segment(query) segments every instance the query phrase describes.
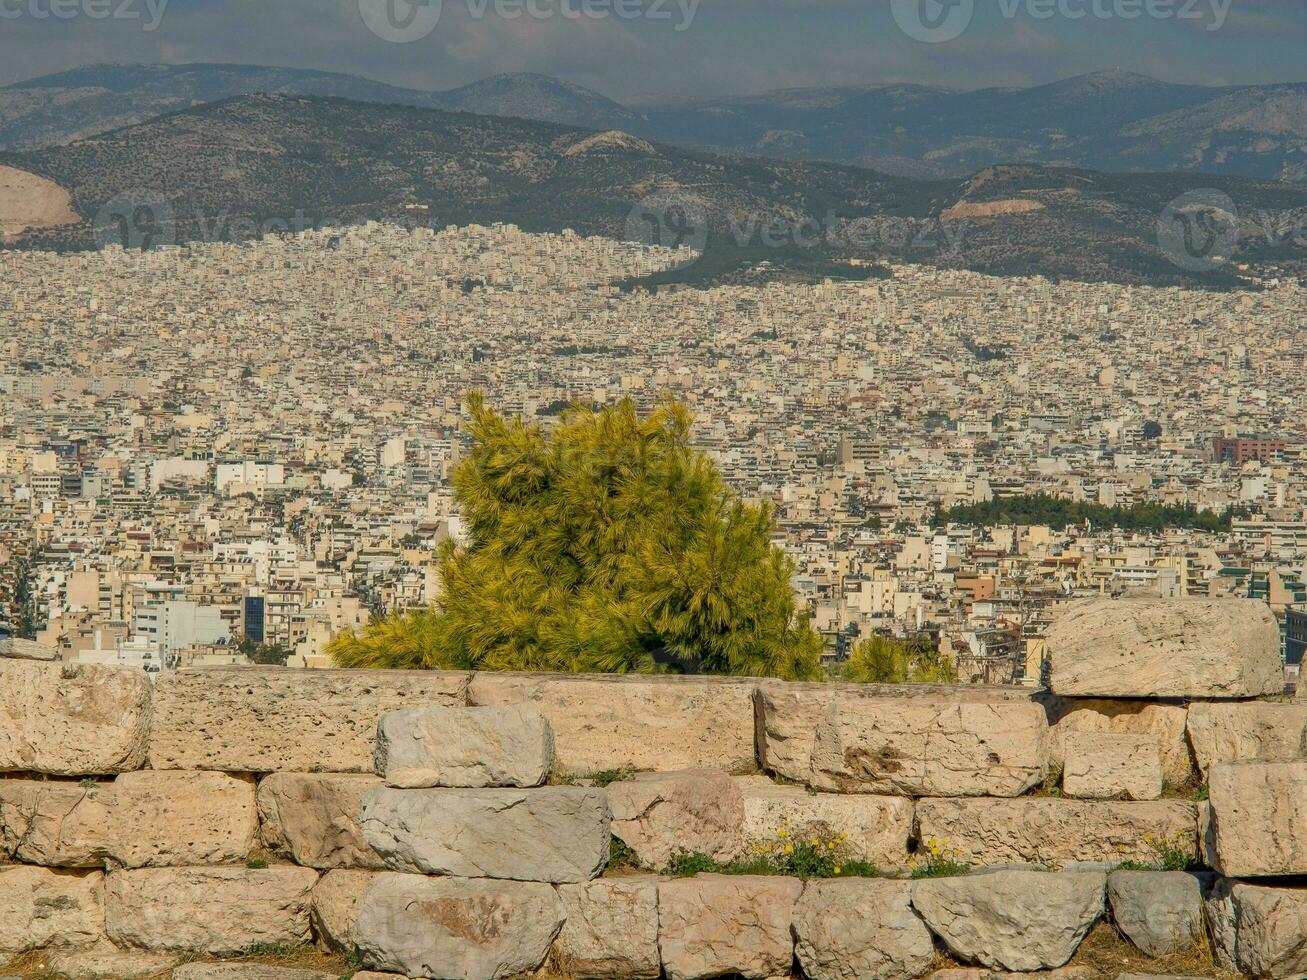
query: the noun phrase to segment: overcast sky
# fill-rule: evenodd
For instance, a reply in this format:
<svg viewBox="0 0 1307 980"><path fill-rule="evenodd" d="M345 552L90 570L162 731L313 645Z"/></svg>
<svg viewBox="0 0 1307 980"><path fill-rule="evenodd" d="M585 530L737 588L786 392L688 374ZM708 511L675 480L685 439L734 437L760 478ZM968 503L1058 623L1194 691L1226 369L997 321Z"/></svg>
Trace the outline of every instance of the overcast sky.
<svg viewBox="0 0 1307 980"><path fill-rule="evenodd" d="M913 82L963 88L1035 84L1100 69L1119 68L1173 81L1208 85L1307 80L1307 4L1302 0L946 0L827 0L424 0L416 11L404 0L0 0L0 84L97 62L240 62L344 71L421 89L449 88L500 72L535 71L565 78L620 99L717 96L802 86ZM402 43L378 35L423 35ZM534 12L513 16L526 1L535 4Z"/></svg>

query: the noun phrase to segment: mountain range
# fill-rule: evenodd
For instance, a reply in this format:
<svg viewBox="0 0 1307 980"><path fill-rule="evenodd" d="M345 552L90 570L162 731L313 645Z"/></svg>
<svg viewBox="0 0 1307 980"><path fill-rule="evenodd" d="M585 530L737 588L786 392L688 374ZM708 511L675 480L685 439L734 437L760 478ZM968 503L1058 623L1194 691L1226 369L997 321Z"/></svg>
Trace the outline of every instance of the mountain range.
<svg viewBox="0 0 1307 980"><path fill-rule="evenodd" d="M432 92L396 87L354 76L309 70L220 64L185 65L95 65L0 88L0 149L37 149L143 122L160 114L236 96L259 93L320 96L522 118L602 130L619 129L648 140L749 155L858 164L910 177L961 177L995 164L1031 163L1121 172L1189 171L1294 181L1307 181L1307 83L1221 87L1178 85L1124 72L1102 72L1035 87L962 91L915 84L813 88L682 103L627 106L583 87L537 74L501 75L448 91Z"/></svg>
<svg viewBox="0 0 1307 980"><path fill-rule="evenodd" d="M701 227L708 255L698 269L728 272L740 264L796 267L818 276L851 272L850 262L919 261L996 273L1180 285L1228 286L1237 282L1237 264L1193 271L1170 262L1159 245L1158 221L1176 196L1207 187L1227 194L1245 217L1242 244L1230 258L1263 265L1301 260L1301 249L1282 248L1251 220L1258 215L1307 214L1307 185L1200 174L1118 174L1027 164L988 167L963 180L906 178L848 165L722 155L658 143L615 130L601 132L553 123L315 96L260 94L207 103L79 141L0 156L0 220L9 214L10 247L69 249L95 246L104 215L122 216L122 203L145 200L153 213L166 212L170 240L258 237L259 230L380 219L428 224L512 222L530 231L574 230L622 239L644 237L645 231ZM39 214L14 218L13 205L43 204ZM19 188L6 203L5 186Z"/></svg>

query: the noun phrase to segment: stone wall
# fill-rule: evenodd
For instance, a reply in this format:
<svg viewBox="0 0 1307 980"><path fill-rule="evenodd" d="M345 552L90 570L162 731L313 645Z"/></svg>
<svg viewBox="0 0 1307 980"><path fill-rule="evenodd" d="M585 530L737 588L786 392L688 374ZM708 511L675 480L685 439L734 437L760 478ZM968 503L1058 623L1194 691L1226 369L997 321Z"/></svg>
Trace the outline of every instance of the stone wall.
<svg viewBox="0 0 1307 980"><path fill-rule="evenodd" d="M1048 690L813 684L741 679L246 669L182 671L151 682L139 671L0 658L0 960L42 948L71 975L128 976L183 958L310 942L355 953L368 968L404 976L499 978L550 967L575 978L781 977L796 969L813 980L927 975L939 953L993 970L1026 971L1063 967L1094 925L1105 919L1150 957L1209 942L1224 967L1252 976L1294 977L1307 969L1307 837L1307 705L1278 697L1275 625L1256 603L1123 601L1073 605L1049 633ZM874 877L797 878L779 874L666 874L685 855L725 867L812 837Z"/></svg>

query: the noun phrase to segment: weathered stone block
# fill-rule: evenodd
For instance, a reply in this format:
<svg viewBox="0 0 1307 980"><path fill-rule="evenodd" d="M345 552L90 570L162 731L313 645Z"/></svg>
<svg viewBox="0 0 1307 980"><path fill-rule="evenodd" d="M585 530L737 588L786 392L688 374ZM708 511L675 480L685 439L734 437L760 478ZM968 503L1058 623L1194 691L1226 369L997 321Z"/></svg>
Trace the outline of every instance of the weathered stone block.
<svg viewBox="0 0 1307 980"><path fill-rule="evenodd" d="M906 866L914 816L914 802L904 797L811 793L805 787L777 784L762 776L735 777L742 794L744 811L743 835L746 843L773 842L783 828L799 834L807 830L837 834L846 837L845 851L850 857L870 862L885 870Z"/></svg>
<svg viewBox="0 0 1307 980"><path fill-rule="evenodd" d="M606 980L613 977L654 980L661 972L658 938L658 879L651 877L634 876L559 886L558 893L564 908L566 919L555 946L564 974L582 980Z"/></svg>
<svg viewBox="0 0 1307 980"><path fill-rule="evenodd" d="M1052 692L1062 696L1121 698L1243 698L1283 692L1279 630L1274 616L1265 602L1239 599L1202 599L1172 600L1134 598L1085 600L1068 605L1049 629L1046 637Z"/></svg>
<svg viewBox="0 0 1307 980"><path fill-rule="evenodd" d="M108 937L118 945L142 949L208 953L218 955L237 953L256 945L293 945L305 943L310 939L309 909L312 889L319 877L314 870L285 866L260 869L221 867L122 870L109 873L105 888L105 924Z"/></svg>
<svg viewBox="0 0 1307 980"><path fill-rule="evenodd" d="M633 850L642 867L661 871L676 852L701 853L722 862L738 857L745 845L743 831L745 816L743 798L739 785L723 772L711 770L689 770L669 773L645 773L609 784L608 797L613 819L612 833Z"/></svg>
<svg viewBox="0 0 1307 980"><path fill-rule="evenodd" d="M794 907L803 889L802 883L794 878L708 875L664 881L659 884L660 947L664 971L669 980L695 980L732 974L757 979L788 976L795 953L791 930Z"/></svg>
<svg viewBox="0 0 1307 980"><path fill-rule="evenodd" d="M56 975L83 980L153 980L166 974L181 958L181 954L119 949L106 939L91 947L49 948L41 953L46 967Z"/></svg>
<svg viewBox="0 0 1307 980"><path fill-rule="evenodd" d="M1061 867L1078 862L1122 863L1128 861L1150 862L1158 859L1157 847L1147 839L1159 842L1165 839L1181 850L1196 853L1196 820L1194 804L1178 801L1122 802L1079 801L1051 798L1034 798L1014 800L923 799L916 806L919 839L936 838L961 853L961 860L976 866L1027 863Z"/></svg>
<svg viewBox="0 0 1307 980"><path fill-rule="evenodd" d="M362 774L275 773L264 778L259 784L257 796L262 838L268 848L302 865L322 869L340 868L383 869L386 862L368 843L361 826L363 797L369 791L384 785L378 777Z"/></svg>
<svg viewBox="0 0 1307 980"><path fill-rule="evenodd" d="M337 974L324 972L253 963L189 963L176 968L171 975L173 980L339 980Z"/></svg>
<svg viewBox="0 0 1307 980"><path fill-rule="evenodd" d="M75 783L0 779L0 849L22 862L67 868L96 868L107 864L131 868L217 864L245 861L252 847L257 829L253 782L221 773L140 771L121 775L114 781L85 786Z"/></svg>
<svg viewBox="0 0 1307 980"><path fill-rule="evenodd" d="M103 874L99 872L84 874L59 873L45 868L14 866L0 868L0 953L12 954L53 946L90 946L104 937Z"/></svg>
<svg viewBox="0 0 1307 980"><path fill-rule="evenodd" d="M820 683L793 683L760 679L755 696L756 740L760 765L764 770L797 782L808 783L811 777L813 747L818 726L834 713L845 710L849 701L869 700L875 702L887 699L898 701L950 701L956 703L992 703L996 701L1031 702L1030 692L1014 688L983 687L972 685L899 685Z"/></svg>
<svg viewBox="0 0 1307 980"><path fill-rule="evenodd" d="M320 946L330 951L340 950L349 951L356 948L354 931L364 895L376 877L378 872L337 869L326 872L312 888L310 915L314 934Z"/></svg>
<svg viewBox="0 0 1307 980"><path fill-rule="evenodd" d="M1207 912L1218 957L1226 969L1259 978L1300 978L1307 974L1307 888L1262 886L1225 879L1218 881L1207 903Z"/></svg>
<svg viewBox="0 0 1307 980"><path fill-rule="evenodd" d="M1184 704L1164 704L1133 700L1065 698L1049 696L1045 703L1051 726L1051 762L1054 771L1061 771L1065 764L1065 739L1072 732L1093 732L1153 736L1158 743L1165 786L1176 790L1188 788L1197 783L1197 774L1191 757L1186 730L1188 712Z"/></svg>
<svg viewBox="0 0 1307 980"><path fill-rule="evenodd" d="M1084 799L1105 799L1154 800L1161 796L1163 788L1163 773L1157 741L1154 736L1088 732L1070 732L1065 735L1065 761L1063 773L1063 790L1068 796Z"/></svg>
<svg viewBox="0 0 1307 980"><path fill-rule="evenodd" d="M382 716L378 730L375 759L376 773L385 779L386 785L397 788L461 787L535 787L546 783L555 755L553 732L539 708L533 705L512 705L505 707L451 707L431 706L405 709Z"/></svg>
<svg viewBox="0 0 1307 980"><path fill-rule="evenodd" d="M362 826L366 839L393 870L470 877L502 878L528 881L579 882L598 876L606 864L610 849L610 818L605 791L578 787L550 787L539 789L487 789L371 790L364 798Z"/></svg>
<svg viewBox="0 0 1307 980"><path fill-rule="evenodd" d="M1262 877L1307 873L1307 761L1274 763L1218 763L1209 771L1210 833L1214 848L1214 867L1227 877Z"/></svg>
<svg viewBox="0 0 1307 980"><path fill-rule="evenodd" d="M1031 971L1062 967L1073 956L1086 934L1103 913L1106 876L1099 872L1048 872L1018 870L1004 870L958 877L920 880L913 884L913 905L953 954L963 960L1013 971Z"/></svg>
<svg viewBox="0 0 1307 980"><path fill-rule="evenodd" d="M1291 761L1307 759L1307 703L1229 702L1198 702L1190 705L1188 711L1188 733L1198 765L1205 772L1216 763L1252 761Z"/></svg>
<svg viewBox="0 0 1307 980"><path fill-rule="evenodd" d="M808 782L821 789L889 795L1016 796L1041 783L1047 774L1049 755L1047 719L1041 705L1025 701L959 702L929 699L877 699L855 698L835 701L830 712L817 724Z"/></svg>
<svg viewBox="0 0 1307 980"><path fill-rule="evenodd" d="M873 879L850 879L846 880L815 880L808 882L796 906L793 921L797 956L807 980L886 980L917 977L929 972L935 955L931 932L911 907L911 882Z"/></svg>
<svg viewBox="0 0 1307 980"><path fill-rule="evenodd" d="M354 932L365 966L412 976L439 977L448 980L497 980L538 969L564 922L563 904L551 886L541 883L439 878L381 872L365 896Z"/></svg>
<svg viewBox="0 0 1307 980"><path fill-rule="evenodd" d="M424 704L465 705L469 675L463 672L345 670L300 671L275 668L183 669L161 677L156 684L154 724L149 743L149 765L156 769L217 770L231 772L373 772L374 738L381 715L408 706Z"/></svg>
<svg viewBox="0 0 1307 980"><path fill-rule="evenodd" d="M1108 896L1116 925L1125 936L1147 955L1157 957L1187 951L1203 938L1202 887L1197 877L1184 872L1118 871L1111 872L1108 879Z"/></svg>
<svg viewBox="0 0 1307 980"><path fill-rule="evenodd" d="M30 640L12 637L0 639L0 658L50 662L58 660L59 656L55 647Z"/></svg>
<svg viewBox="0 0 1307 980"><path fill-rule="evenodd" d="M620 769L663 771L708 767L734 772L755 770L752 697L754 681L730 678L613 676L493 673L481 672L474 676L470 690L471 704L503 706L524 703L536 705L550 722L555 738L557 768L566 774L585 775Z"/></svg>
<svg viewBox="0 0 1307 980"><path fill-rule="evenodd" d="M0 771L82 776L118 774L143 767L151 717L151 684L142 670L124 668L0 659Z"/></svg>

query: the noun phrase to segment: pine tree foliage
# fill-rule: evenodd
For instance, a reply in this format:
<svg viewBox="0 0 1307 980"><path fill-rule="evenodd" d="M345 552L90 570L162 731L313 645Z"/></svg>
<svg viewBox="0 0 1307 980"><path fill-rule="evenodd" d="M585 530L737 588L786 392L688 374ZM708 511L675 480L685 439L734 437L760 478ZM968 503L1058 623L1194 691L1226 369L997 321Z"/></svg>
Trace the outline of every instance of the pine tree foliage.
<svg viewBox="0 0 1307 980"><path fill-rule="evenodd" d="M957 681L956 669L943 654L929 647L901 642L879 635L874 635L856 646L843 669L843 679L855 683L903 684L908 683L952 683Z"/></svg>
<svg viewBox="0 0 1307 980"><path fill-rule="evenodd" d="M820 677L820 639L797 615L791 586L792 564L770 541L772 523L769 508L744 504L731 496L712 460L690 446L691 416L682 404L668 403L642 419L629 401L607 409L570 408L552 434L517 419L503 418L474 396L468 400L474 447L455 473L454 486L471 542L461 549L448 542L438 559L444 589L440 609L379 619L357 636L348 633L333 641L329 651L342 666L605 672L677 671L796 678Z"/></svg>

